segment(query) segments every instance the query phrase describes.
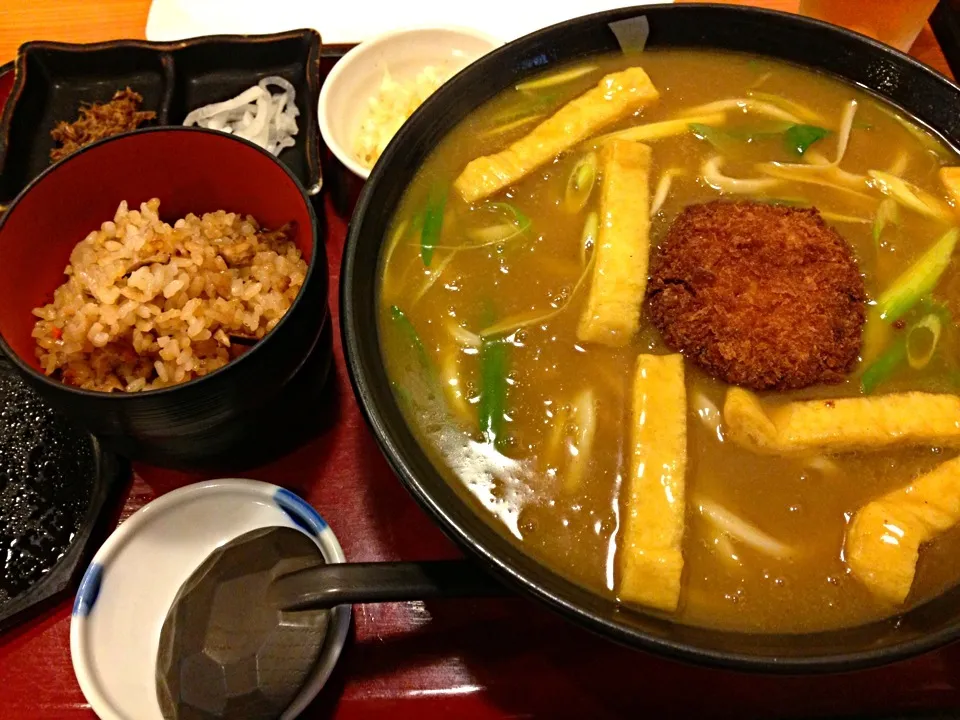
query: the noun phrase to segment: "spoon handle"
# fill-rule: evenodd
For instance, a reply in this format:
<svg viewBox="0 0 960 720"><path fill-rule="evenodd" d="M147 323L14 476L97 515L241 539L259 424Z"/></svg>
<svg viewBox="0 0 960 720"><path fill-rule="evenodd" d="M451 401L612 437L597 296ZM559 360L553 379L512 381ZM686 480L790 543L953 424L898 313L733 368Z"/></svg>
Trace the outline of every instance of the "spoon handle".
<svg viewBox="0 0 960 720"><path fill-rule="evenodd" d="M268 592L268 601L276 607L289 611L328 608L343 604L397 602L442 597L448 598L501 596L510 594L506 588L472 562L465 560L445 560L443 561L354 563L321 565L282 576L273 582Z"/></svg>

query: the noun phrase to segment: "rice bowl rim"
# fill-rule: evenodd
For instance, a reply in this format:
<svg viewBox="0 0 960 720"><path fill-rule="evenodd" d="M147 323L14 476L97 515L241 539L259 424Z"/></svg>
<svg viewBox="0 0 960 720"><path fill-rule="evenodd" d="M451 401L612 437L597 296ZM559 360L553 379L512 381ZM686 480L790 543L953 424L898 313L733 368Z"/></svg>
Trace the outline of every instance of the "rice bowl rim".
<svg viewBox="0 0 960 720"><path fill-rule="evenodd" d="M162 388L148 389L135 392L90 390L67 384L39 371L21 358L0 332L0 351L23 372L27 373L32 379L80 397L119 400L144 396L155 397L180 390L220 375L255 353L284 325L302 300L305 289L315 274L317 254L326 250L318 244L318 221L310 200L302 184L287 166L269 152L248 140L220 131L196 127L170 126L157 126L132 130L98 140L82 147L65 158L49 166L29 182L10 204L0 219L0 239L6 223L22 200L43 180L82 154L107 144L130 136L157 133L193 133L213 136L247 146L268 158L282 170L293 184L306 208L310 222L312 253L302 285L291 305L277 324L245 352L210 373ZM330 315L329 306L325 305L324 314Z"/></svg>

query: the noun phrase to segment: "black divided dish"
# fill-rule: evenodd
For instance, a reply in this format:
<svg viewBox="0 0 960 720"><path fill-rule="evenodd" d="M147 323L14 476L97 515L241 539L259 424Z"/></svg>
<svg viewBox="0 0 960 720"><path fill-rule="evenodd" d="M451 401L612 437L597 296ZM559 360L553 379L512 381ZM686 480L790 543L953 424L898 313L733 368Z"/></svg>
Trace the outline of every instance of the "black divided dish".
<svg viewBox="0 0 960 720"><path fill-rule="evenodd" d="M35 177L50 165L50 151L55 146L50 133L59 121L76 121L81 103L102 103L127 86L144 96L141 109L154 111L158 117L142 126L181 125L187 113L195 108L234 97L266 76L279 75L292 83L296 91L296 104L300 112L295 145L282 151L279 157L311 195L319 191L321 183L317 106L319 94L320 36L313 30L297 30L277 34L258 36L212 36L176 42L161 43L127 40L85 45L37 41L21 46L16 63L16 79L0 121L0 204L7 204Z"/></svg>
<svg viewBox="0 0 960 720"><path fill-rule="evenodd" d="M98 519L112 491L127 474L127 465L112 455L102 453L93 437L76 429L51 409L22 379L10 363L0 357L0 631L5 630L50 601L69 591L87 559L88 542L95 538Z"/></svg>
<svg viewBox="0 0 960 720"><path fill-rule="evenodd" d="M747 634L683 625L666 616L632 610L577 585L538 561L494 528L481 507L464 499L438 472L411 432L397 403L381 358L377 316L379 253L390 219L419 166L450 130L477 107L520 80L557 64L621 49L610 23L643 17L649 25L647 48L695 47L742 52L777 58L824 72L869 89L913 115L955 147L960 147L960 88L916 60L865 37L820 22L789 14L744 7L682 4L646 6L609 11L562 23L511 42L481 58L432 95L400 130L378 162L362 192L350 226L341 269L341 321L347 365L357 399L385 456L405 486L448 534L503 579L571 619L618 642L679 659L716 666L766 672L793 673L850 670L882 664L916 655L960 638L960 586L899 617L841 631L784 635Z"/></svg>

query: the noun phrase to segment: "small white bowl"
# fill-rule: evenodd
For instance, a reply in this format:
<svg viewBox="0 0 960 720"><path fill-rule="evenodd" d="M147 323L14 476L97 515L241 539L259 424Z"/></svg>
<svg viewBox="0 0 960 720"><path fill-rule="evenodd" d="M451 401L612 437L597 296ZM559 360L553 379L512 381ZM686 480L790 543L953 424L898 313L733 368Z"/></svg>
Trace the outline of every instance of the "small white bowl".
<svg viewBox="0 0 960 720"><path fill-rule="evenodd" d="M356 136L368 110L368 99L377 95L386 70L396 80L402 82L412 80L425 67L431 65L445 68L454 74L491 50L503 44L501 40L481 32L459 27L436 27L403 29L383 34L361 43L344 55L334 66L322 86L319 98L319 126L324 142L342 164L358 177L366 179L371 171L359 162L353 151Z"/></svg>
<svg viewBox="0 0 960 720"><path fill-rule="evenodd" d="M247 532L264 527L283 526L298 529L312 538L328 563L345 563L343 551L332 531L317 511L295 494L274 485L251 480L229 479L201 482L175 490L146 505L119 526L98 551L83 578L76 597L71 622L70 645L74 670L81 688L93 711L104 720L163 720L157 696L155 675L161 628L168 611L181 586L214 549ZM303 711L327 681L343 647L350 623L351 606L335 607L324 648L311 677L282 717L290 720Z"/></svg>

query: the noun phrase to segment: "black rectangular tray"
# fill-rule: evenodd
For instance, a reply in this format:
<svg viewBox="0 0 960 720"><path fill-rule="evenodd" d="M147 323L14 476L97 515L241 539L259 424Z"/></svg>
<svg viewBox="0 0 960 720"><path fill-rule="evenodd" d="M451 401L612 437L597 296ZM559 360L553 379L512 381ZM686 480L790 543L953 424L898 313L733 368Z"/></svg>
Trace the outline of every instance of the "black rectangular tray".
<svg viewBox="0 0 960 720"><path fill-rule="evenodd" d="M321 41L317 31L307 29L257 36L219 35L165 43L125 40L83 45L40 41L26 43L20 48L16 62L16 78L0 122L0 205L8 203L34 178L51 164L49 154L54 145L50 132L59 121L75 121L81 103L104 103L127 85L145 98L141 109L155 111L158 117L147 125L181 125L189 110L233 97L268 75L279 75L294 84L299 128L294 146L285 149L279 156L312 195L319 192L321 184L317 106L319 96Z"/></svg>

